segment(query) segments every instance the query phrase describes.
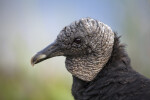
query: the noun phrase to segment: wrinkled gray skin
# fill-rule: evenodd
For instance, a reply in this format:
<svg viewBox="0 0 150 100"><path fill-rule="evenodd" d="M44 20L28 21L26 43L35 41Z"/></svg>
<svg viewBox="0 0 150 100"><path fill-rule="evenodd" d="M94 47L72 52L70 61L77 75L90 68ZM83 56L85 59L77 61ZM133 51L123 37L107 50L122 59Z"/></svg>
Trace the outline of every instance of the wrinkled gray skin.
<svg viewBox="0 0 150 100"><path fill-rule="evenodd" d="M76 21L65 27L60 33L57 38L55 42L46 48L35 55L32 59L32 64L35 64L42 61L43 60L56 56L66 56L66 62L65 60L67 70L73 75L84 81L89 81L93 80L110 58L113 47L114 39L114 34L110 27L109 27L101 22L98 21L90 18L83 18L78 21Z"/></svg>

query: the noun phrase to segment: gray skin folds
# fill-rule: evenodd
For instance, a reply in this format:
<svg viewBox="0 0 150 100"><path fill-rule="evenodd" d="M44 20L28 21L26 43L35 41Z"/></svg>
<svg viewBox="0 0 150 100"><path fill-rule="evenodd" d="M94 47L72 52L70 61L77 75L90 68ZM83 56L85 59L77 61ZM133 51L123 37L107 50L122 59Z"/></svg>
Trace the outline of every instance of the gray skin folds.
<svg viewBox="0 0 150 100"><path fill-rule="evenodd" d="M70 52L70 56L69 54L68 57L66 52L67 59L66 57L66 67L69 72L80 79L84 80L85 81L89 81L93 80L109 59L109 58L111 55L114 39L114 34L110 28L106 25L100 22L93 19L88 18L84 18L76 22L74 22L70 25L63 29L62 34L69 34L70 32L70 38L74 39L75 38L81 38L82 42L81 44L72 43L71 47L68 52ZM59 36L61 36L60 34Z"/></svg>
<svg viewBox="0 0 150 100"><path fill-rule="evenodd" d="M110 27L99 21L95 20L91 18L83 18L79 20L72 23L64 28L63 29L57 37L56 41L52 44L36 54L33 58L32 57L31 63L34 64L38 63L46 59L56 56L66 56L66 62L65 60L67 70L74 76L77 77L82 80L87 81L92 81L105 65L108 61L111 55L113 47L114 41L114 33L111 29Z"/></svg>

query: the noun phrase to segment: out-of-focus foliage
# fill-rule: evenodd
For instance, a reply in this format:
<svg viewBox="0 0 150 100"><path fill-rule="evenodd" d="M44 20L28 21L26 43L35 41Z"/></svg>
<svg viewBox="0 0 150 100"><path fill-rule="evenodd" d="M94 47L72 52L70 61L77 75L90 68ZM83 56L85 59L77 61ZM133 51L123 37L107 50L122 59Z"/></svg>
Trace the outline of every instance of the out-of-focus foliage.
<svg viewBox="0 0 150 100"><path fill-rule="evenodd" d="M118 35L122 35L121 41L127 44L127 52L131 58L131 62L134 69L146 76L150 78L150 38L150 0L121 0L93 0L89 1L85 0L68 0L64 1L58 0L0 0L0 56L0 100L73 100L71 93L72 75L66 71L64 60L65 62L65 57L56 57L43 62L37 65L33 68L30 64L30 60L33 55L40 50L50 43L54 40L61 29L73 21L79 19L83 17L91 17L99 20L110 26L113 30L118 32Z"/></svg>

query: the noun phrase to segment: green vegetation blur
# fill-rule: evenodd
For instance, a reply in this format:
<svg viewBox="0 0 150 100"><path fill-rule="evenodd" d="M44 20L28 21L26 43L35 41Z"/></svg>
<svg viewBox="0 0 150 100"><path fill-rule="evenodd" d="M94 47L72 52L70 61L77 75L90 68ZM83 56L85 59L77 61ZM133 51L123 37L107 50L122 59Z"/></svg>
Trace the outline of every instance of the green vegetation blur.
<svg viewBox="0 0 150 100"><path fill-rule="evenodd" d="M127 51L131 59L131 64L135 70L146 76L150 78L150 13L150 0L113 0L94 0L88 1L82 0L75 0L77 1L69 0L64 1L58 0L0 0L0 100L73 100L71 93L72 77L70 73L66 70L65 65L65 57L55 57L47 60L36 65L33 68L30 63L31 57L37 52L42 49L55 40L60 31L64 26L69 24L73 21L79 19L83 17L91 17L99 20L110 26L113 30L118 32L118 35L122 35L121 42L127 44Z"/></svg>

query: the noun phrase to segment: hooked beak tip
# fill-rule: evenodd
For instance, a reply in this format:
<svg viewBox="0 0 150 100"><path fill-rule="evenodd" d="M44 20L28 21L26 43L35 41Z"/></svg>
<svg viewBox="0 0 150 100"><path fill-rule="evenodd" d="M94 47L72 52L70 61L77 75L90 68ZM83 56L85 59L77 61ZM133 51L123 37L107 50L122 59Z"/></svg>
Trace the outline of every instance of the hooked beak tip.
<svg viewBox="0 0 150 100"><path fill-rule="evenodd" d="M31 58L31 64L34 68L34 65L47 57L45 54L37 54Z"/></svg>
<svg viewBox="0 0 150 100"><path fill-rule="evenodd" d="M34 64L33 59L32 57L31 62L32 67L34 67Z"/></svg>

